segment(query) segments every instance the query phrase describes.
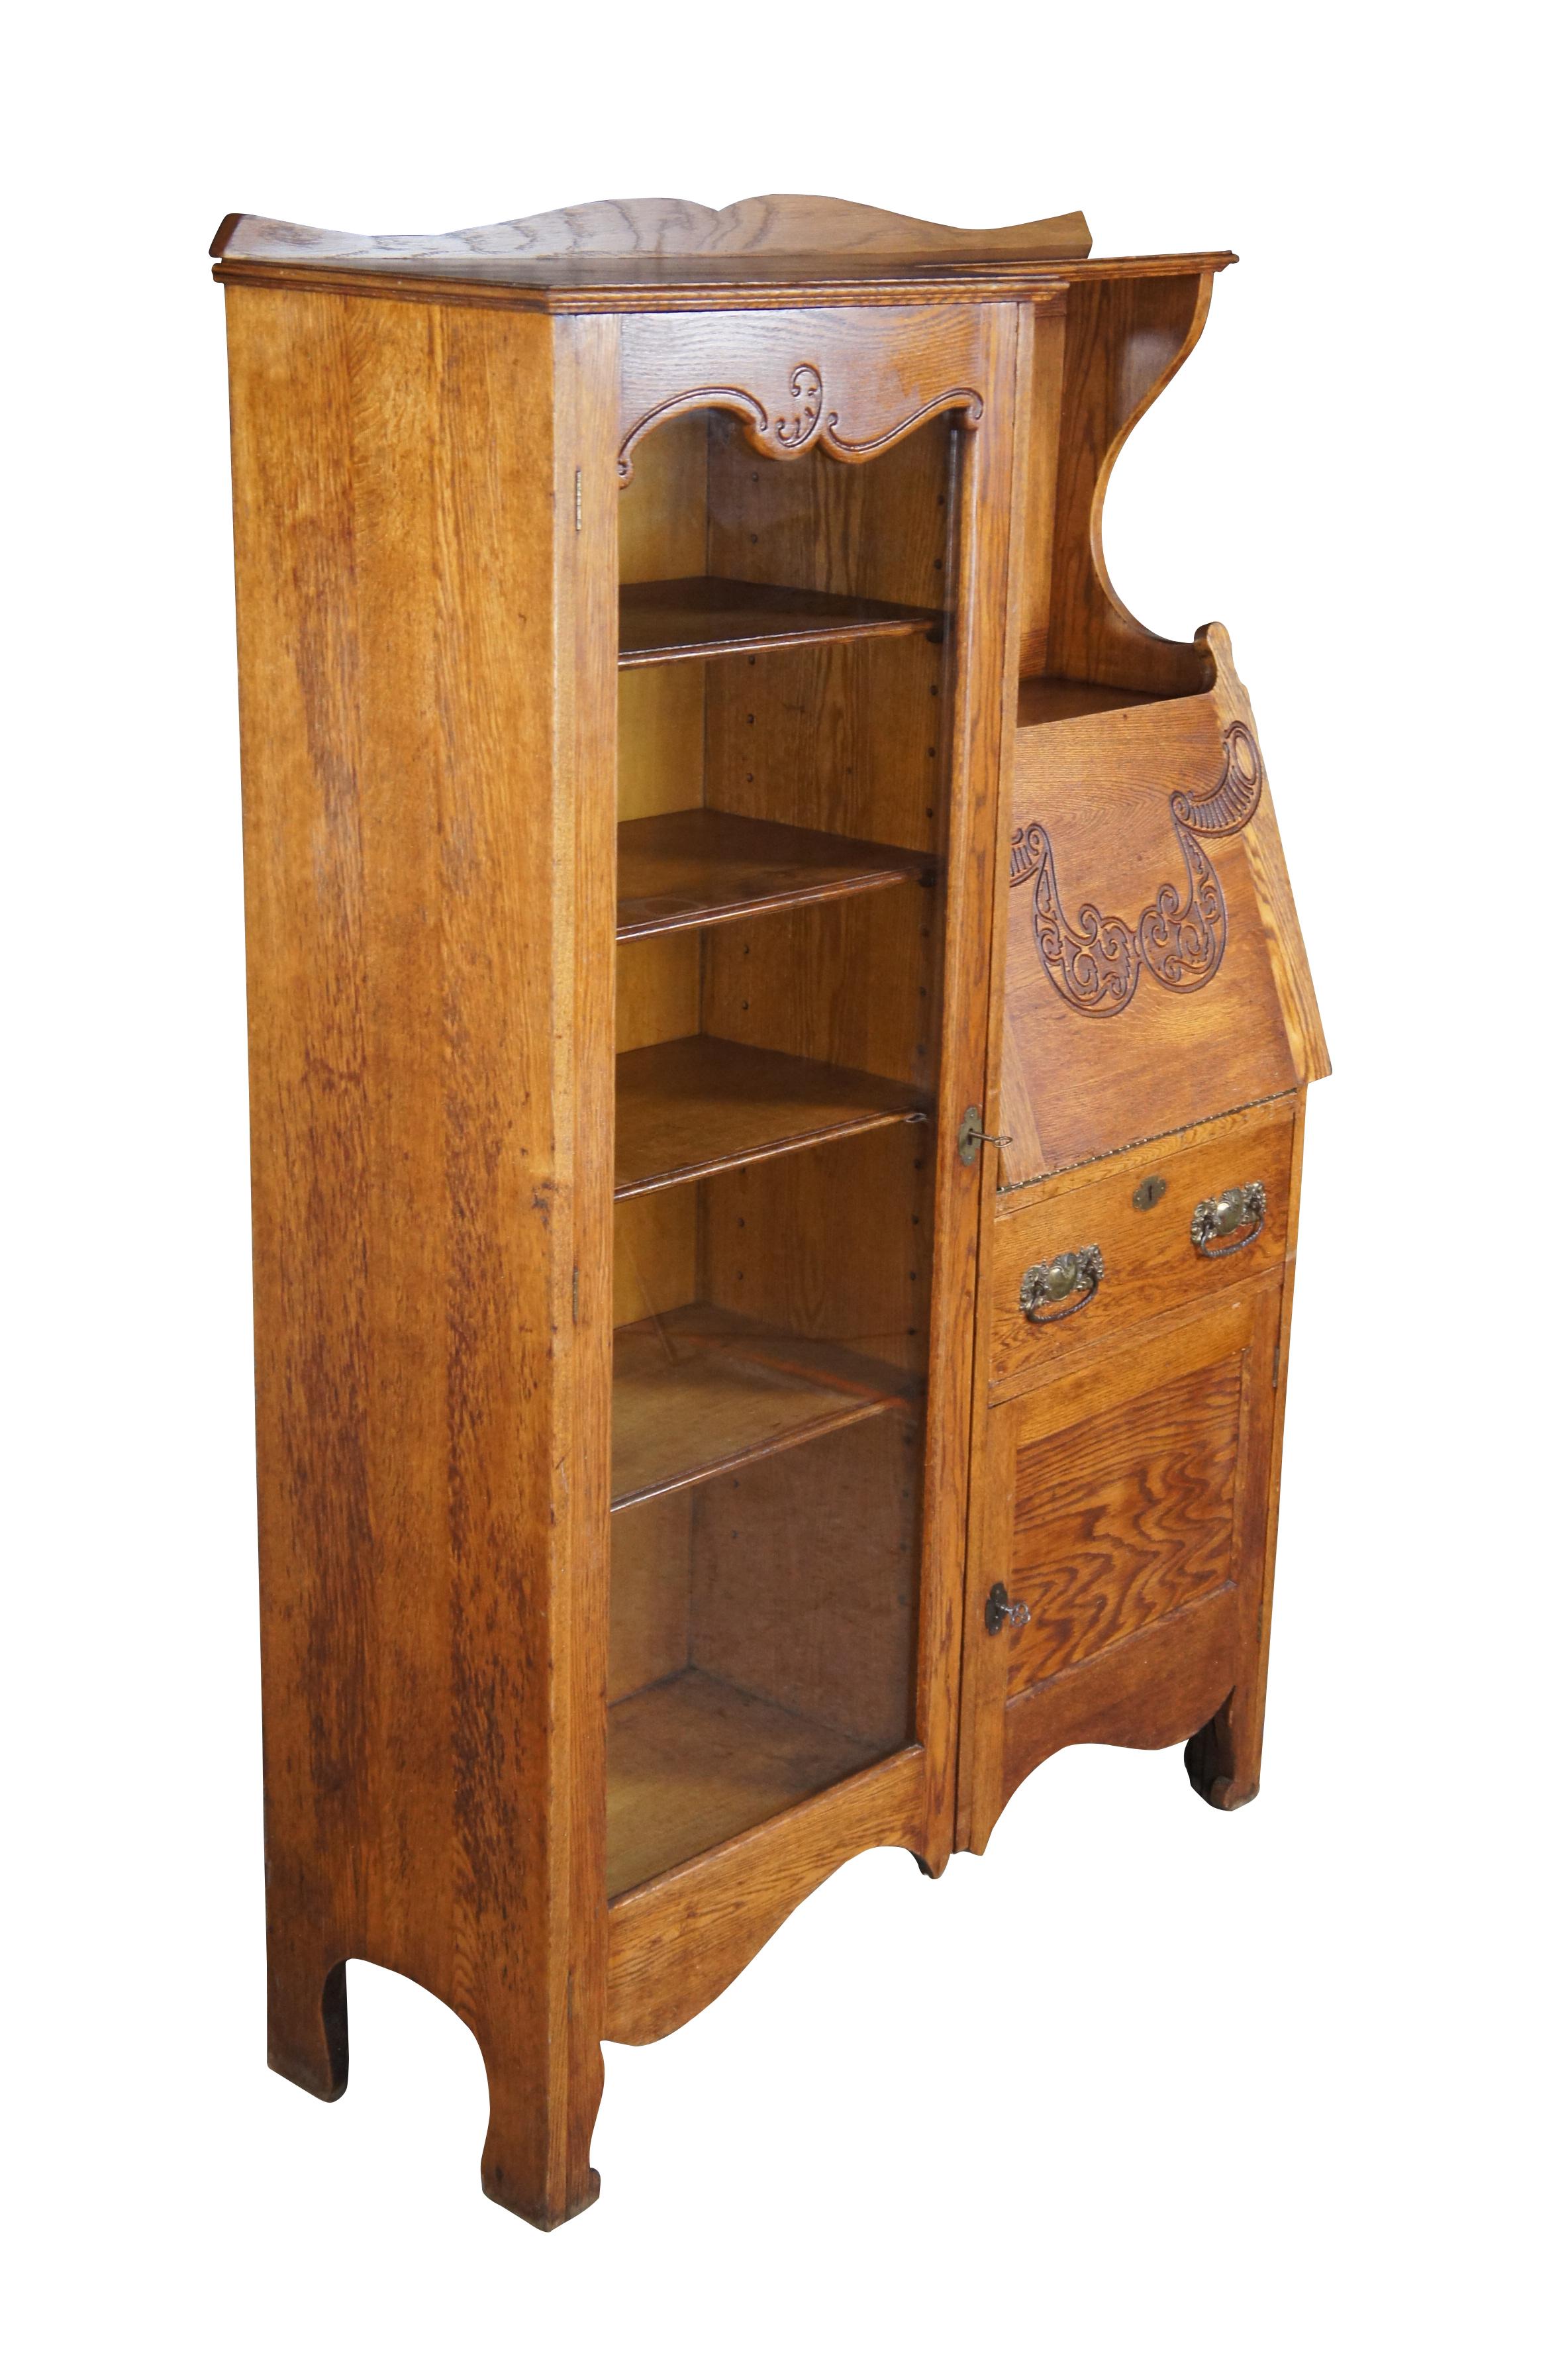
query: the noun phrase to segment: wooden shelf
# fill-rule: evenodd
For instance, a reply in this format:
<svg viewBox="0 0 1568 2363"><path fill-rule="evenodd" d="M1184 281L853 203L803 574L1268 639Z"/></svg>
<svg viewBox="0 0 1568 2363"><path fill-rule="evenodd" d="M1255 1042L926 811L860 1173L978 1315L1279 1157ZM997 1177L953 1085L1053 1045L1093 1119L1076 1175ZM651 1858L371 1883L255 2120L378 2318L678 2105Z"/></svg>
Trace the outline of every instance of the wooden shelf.
<svg viewBox="0 0 1568 2363"><path fill-rule="evenodd" d="M709 1036L696 1035L622 1053L616 1059L615 1197L626 1198L832 1138L924 1117L926 1098L913 1085Z"/></svg>
<svg viewBox="0 0 1568 2363"><path fill-rule="evenodd" d="M941 611L799 589L702 576L621 586L619 664L624 668L761 650L778 646L827 644L873 638L941 635L945 620Z"/></svg>
<svg viewBox="0 0 1568 2363"><path fill-rule="evenodd" d="M717 1307L698 1304L618 1328L613 1342L612 1506L616 1510L684 1487L894 1408L907 1409L920 1397L919 1381L910 1374L834 1342L807 1339Z"/></svg>
<svg viewBox="0 0 1568 2363"><path fill-rule="evenodd" d="M889 1752L886 1747L846 1736L695 1670L688 1670L618 1703L610 1709L608 1755L608 1889L613 1897L702 1853L872 1763Z"/></svg>
<svg viewBox="0 0 1568 2363"><path fill-rule="evenodd" d="M1163 700L1158 694L1078 682L1063 677L1039 676L1020 682L1016 721L1021 727L1077 718L1103 712L1127 709Z"/></svg>
<svg viewBox="0 0 1568 2363"><path fill-rule="evenodd" d="M936 856L700 807L623 823L618 829L618 941L746 916L756 913L832 900L936 873Z"/></svg>

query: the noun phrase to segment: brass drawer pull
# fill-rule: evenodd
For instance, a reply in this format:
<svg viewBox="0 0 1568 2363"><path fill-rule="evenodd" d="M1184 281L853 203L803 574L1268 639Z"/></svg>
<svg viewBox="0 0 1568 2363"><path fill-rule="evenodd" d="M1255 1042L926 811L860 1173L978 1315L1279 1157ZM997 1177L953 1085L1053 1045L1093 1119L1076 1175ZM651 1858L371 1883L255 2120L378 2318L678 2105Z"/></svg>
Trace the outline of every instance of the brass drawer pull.
<svg viewBox="0 0 1568 2363"><path fill-rule="evenodd" d="M1266 1191L1262 1181L1226 1190L1216 1198L1203 1200L1194 1208L1190 1236L1196 1251L1210 1260L1236 1253L1249 1246L1263 1233L1266 1213Z"/></svg>
<svg viewBox="0 0 1568 2363"><path fill-rule="evenodd" d="M1091 1245L1076 1251L1067 1251L1025 1270L1020 1285L1019 1303L1025 1318L1037 1326L1060 1320L1083 1309L1093 1298L1104 1275L1104 1259L1099 1246Z"/></svg>

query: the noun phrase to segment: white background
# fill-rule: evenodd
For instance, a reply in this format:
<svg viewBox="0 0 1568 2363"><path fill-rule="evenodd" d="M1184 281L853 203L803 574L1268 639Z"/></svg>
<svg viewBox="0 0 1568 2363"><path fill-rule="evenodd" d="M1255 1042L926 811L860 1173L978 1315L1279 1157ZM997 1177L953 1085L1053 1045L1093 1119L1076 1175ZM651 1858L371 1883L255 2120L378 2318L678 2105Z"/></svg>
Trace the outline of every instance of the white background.
<svg viewBox="0 0 1568 2363"><path fill-rule="evenodd" d="M1548 2269L1562 2231L1558 2061L1562 1452L1549 1401L1562 1357L1562 1155L1549 1145L1565 1001L1561 760L1543 719L1560 669L1560 313L1544 250L1547 59L1516 7L675 9L273 6L264 10L38 10L10 48L7 438L6 926L8 1148L6 1662L7 2269L0 2320L18 2357L903 2357L1534 2358L1552 2350ZM1243 1814L1206 1812L1172 1754L1069 1750L1020 1792L988 1851L930 1885L901 1853L864 1857L813 1896L721 2002L661 2046L609 2052L597 2208L546 2240L480 2196L484 2077L467 2030L412 1984L351 1968L352 2085L330 2111L265 2071L240 881L221 306L203 251L231 208L368 230L454 227L604 195L736 196L825 191L952 222L999 223L1082 205L1103 253L1234 245L1201 345L1121 461L1107 519L1111 571L1134 613L1171 635L1223 618L1257 711L1336 1067L1310 1113L1264 1790Z"/></svg>

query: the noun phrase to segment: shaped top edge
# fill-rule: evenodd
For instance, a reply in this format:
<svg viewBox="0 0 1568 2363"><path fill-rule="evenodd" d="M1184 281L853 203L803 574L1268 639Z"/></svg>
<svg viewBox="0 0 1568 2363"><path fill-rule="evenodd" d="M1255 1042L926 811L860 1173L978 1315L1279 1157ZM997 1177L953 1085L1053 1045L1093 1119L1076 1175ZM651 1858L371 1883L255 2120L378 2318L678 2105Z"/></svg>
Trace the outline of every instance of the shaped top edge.
<svg viewBox="0 0 1568 2363"><path fill-rule="evenodd" d="M1090 254L1090 232L1081 211L998 227L970 229L933 223L842 199L804 195L760 195L717 209L684 200L662 198L599 202L447 233L372 235L330 230L245 214L226 216L209 251L221 261L303 264L383 263L400 261L513 260L533 263L564 260L657 258L702 261L822 257L920 261L1081 261Z"/></svg>

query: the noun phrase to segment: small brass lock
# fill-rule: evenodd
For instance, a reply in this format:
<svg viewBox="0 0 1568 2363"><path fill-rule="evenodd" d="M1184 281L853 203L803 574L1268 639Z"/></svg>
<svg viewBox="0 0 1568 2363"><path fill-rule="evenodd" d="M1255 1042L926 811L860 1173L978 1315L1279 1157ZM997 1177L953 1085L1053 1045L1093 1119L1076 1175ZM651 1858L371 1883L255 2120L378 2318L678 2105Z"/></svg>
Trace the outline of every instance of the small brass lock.
<svg viewBox="0 0 1568 2363"><path fill-rule="evenodd" d="M1011 1145L1012 1136L990 1135L984 1131L979 1108L971 1104L964 1113L956 1140L957 1150L961 1162L966 1165L974 1163L982 1144L988 1141L996 1145Z"/></svg>
<svg viewBox="0 0 1568 2363"><path fill-rule="evenodd" d="M1163 1176L1155 1174L1143 1180L1132 1193L1132 1204L1139 1211L1149 1211L1161 1201L1166 1193L1167 1183Z"/></svg>

